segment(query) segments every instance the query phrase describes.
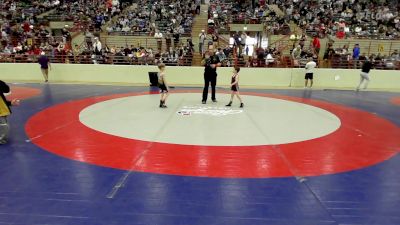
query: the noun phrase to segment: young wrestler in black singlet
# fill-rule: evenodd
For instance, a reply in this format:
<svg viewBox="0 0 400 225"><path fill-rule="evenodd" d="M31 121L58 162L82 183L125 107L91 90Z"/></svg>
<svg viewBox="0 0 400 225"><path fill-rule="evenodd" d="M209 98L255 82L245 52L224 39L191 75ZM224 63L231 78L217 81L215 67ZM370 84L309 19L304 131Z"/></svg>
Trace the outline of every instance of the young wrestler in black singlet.
<svg viewBox="0 0 400 225"><path fill-rule="evenodd" d="M162 63L158 65L158 67L160 71L158 74L158 83L160 90L160 95L161 93L160 99L160 103L159 107L162 108L167 108L166 104L166 100L169 94L169 89L166 78L165 71L165 64Z"/></svg>
<svg viewBox="0 0 400 225"><path fill-rule="evenodd" d="M233 74L231 80L231 97L230 101L226 106L230 107L232 105L233 97L236 95L240 102L240 108L243 108L244 106L244 105L240 96L239 91L239 75L240 67L236 66L234 68Z"/></svg>

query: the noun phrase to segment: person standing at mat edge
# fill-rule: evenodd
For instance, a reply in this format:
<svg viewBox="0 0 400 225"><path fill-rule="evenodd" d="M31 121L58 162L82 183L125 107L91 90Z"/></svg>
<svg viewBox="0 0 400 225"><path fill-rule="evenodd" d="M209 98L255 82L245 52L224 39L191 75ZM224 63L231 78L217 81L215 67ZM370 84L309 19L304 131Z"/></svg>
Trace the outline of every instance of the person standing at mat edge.
<svg viewBox="0 0 400 225"><path fill-rule="evenodd" d="M307 88L308 86L308 82L310 79L310 88L312 88L313 84L313 77L314 69L317 65L316 64L311 57L307 59L309 60L308 61L305 66L306 73L305 76L305 87L303 88Z"/></svg>
<svg viewBox="0 0 400 225"><path fill-rule="evenodd" d="M234 66L234 69L233 74L231 80L231 92L232 90L230 102L225 106L230 107L232 104L233 99L235 95L239 99L240 103L240 108L243 108L244 105L240 96L239 91L239 75L240 67L238 66Z"/></svg>
<svg viewBox="0 0 400 225"><path fill-rule="evenodd" d="M362 70L360 74L360 82L356 89L356 91L359 91L361 86L364 82L365 80L365 84L363 89L366 89L370 80L369 75L369 73L373 65L368 58L367 58L363 65L362 66Z"/></svg>
<svg viewBox="0 0 400 225"><path fill-rule="evenodd" d="M167 108L167 106L165 105L167 97L168 97L169 93L169 89L166 78L165 71L165 64L161 63L158 66L159 70L160 70L158 74L158 83L160 90L160 103L159 107L162 108Z"/></svg>
<svg viewBox="0 0 400 225"><path fill-rule="evenodd" d="M45 52L41 52L41 56L39 57L38 62L40 64L42 73L45 79L45 82L48 82L48 72L49 68L51 70L50 62L49 58L45 55Z"/></svg>
<svg viewBox="0 0 400 225"><path fill-rule="evenodd" d="M221 66L218 56L215 55L213 49L210 49L205 55L204 59L202 61L202 65L205 66L204 75L204 82L205 82L203 91L202 100L202 104L206 104L206 103L208 96L208 92L210 81L211 83L212 95L211 97L213 102L217 102L216 97L215 89L217 80L217 67Z"/></svg>
<svg viewBox="0 0 400 225"><path fill-rule="evenodd" d="M20 100L16 99L14 99L10 101L5 98L5 95L10 93L10 89L8 85L4 82L0 80L0 144L6 144L8 140L9 130L8 118L7 118L11 113L10 105L11 106L16 106L20 104Z"/></svg>

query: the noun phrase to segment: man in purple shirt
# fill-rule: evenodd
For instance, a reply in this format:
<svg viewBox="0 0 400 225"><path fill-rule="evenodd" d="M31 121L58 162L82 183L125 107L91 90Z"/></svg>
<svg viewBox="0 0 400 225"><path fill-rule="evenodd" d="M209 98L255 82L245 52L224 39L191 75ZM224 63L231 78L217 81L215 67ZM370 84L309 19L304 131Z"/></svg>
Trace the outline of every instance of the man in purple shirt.
<svg viewBox="0 0 400 225"><path fill-rule="evenodd" d="M49 67L51 71L51 67L50 64L49 59L45 54L45 52L41 52L41 56L39 57L38 62L40 64L42 73L45 79L45 82L48 82L48 73Z"/></svg>

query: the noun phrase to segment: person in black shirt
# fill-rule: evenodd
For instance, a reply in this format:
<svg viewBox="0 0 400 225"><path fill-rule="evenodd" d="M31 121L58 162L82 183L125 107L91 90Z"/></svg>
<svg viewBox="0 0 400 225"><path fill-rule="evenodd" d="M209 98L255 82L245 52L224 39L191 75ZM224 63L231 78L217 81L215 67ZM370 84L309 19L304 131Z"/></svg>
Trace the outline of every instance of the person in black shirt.
<svg viewBox="0 0 400 225"><path fill-rule="evenodd" d="M363 62L368 58L366 57L365 53L364 53L360 55L358 61Z"/></svg>
<svg viewBox="0 0 400 225"><path fill-rule="evenodd" d="M202 65L205 66L204 75L204 80L205 82L203 91L202 102L203 104L207 104L206 103L208 96L209 83L211 82L212 94L212 100L213 102L217 102L215 94L215 90L217 77L217 67L221 66L221 64L218 57L214 54L214 50L211 50L205 54L205 58L202 61Z"/></svg>
<svg viewBox="0 0 400 225"><path fill-rule="evenodd" d="M213 46L216 50L218 48L218 44L219 38L217 34L215 32L212 36Z"/></svg>
<svg viewBox="0 0 400 225"><path fill-rule="evenodd" d="M323 57L324 61L325 67L330 68L331 68L332 64L332 59L335 53L335 51L333 47L333 45L334 44L330 43L329 42L328 47L325 52Z"/></svg>
<svg viewBox="0 0 400 225"><path fill-rule="evenodd" d="M68 30L68 25L65 25L61 32L63 37L65 43L66 42L68 43L72 40L71 35L71 34Z"/></svg>
<svg viewBox="0 0 400 225"><path fill-rule="evenodd" d="M49 69L51 70L50 62L49 58L45 55L45 52L41 52L41 56L38 59L38 63L40 64L42 73L45 79L45 82L48 82L49 72L48 74Z"/></svg>
<svg viewBox="0 0 400 225"><path fill-rule="evenodd" d="M362 66L362 70L360 74L360 82L356 89L356 91L360 91L359 90L361 86L365 79L365 81L366 81L363 89L366 89L369 82L370 81L369 74L370 71L373 66L373 64L367 59Z"/></svg>

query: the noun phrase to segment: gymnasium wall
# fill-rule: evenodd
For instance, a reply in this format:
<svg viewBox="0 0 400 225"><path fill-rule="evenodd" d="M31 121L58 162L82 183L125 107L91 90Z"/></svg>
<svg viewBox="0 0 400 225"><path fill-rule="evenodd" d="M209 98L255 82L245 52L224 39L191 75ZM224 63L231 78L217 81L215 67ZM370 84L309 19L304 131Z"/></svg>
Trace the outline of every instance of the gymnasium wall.
<svg viewBox="0 0 400 225"><path fill-rule="evenodd" d="M52 64L52 69L50 72L50 82L82 83L115 84L124 84L149 85L148 72L159 70L154 66L96 65L90 64L86 65L80 64ZM242 68L240 74L240 86L252 88L271 87L304 87L304 69L272 68ZM359 83L359 74L360 70L342 69L316 69L314 76L314 88L353 88ZM6 81L31 82L42 82L43 78L38 64L17 64L5 63L0 65L0 79ZM169 84L174 85L199 86L203 85L203 73L204 69L201 67L167 67L167 75ZM372 70L370 74L371 78L370 88L379 89L400 89L400 71L388 70ZM232 68L218 68L218 86L229 86Z"/></svg>

